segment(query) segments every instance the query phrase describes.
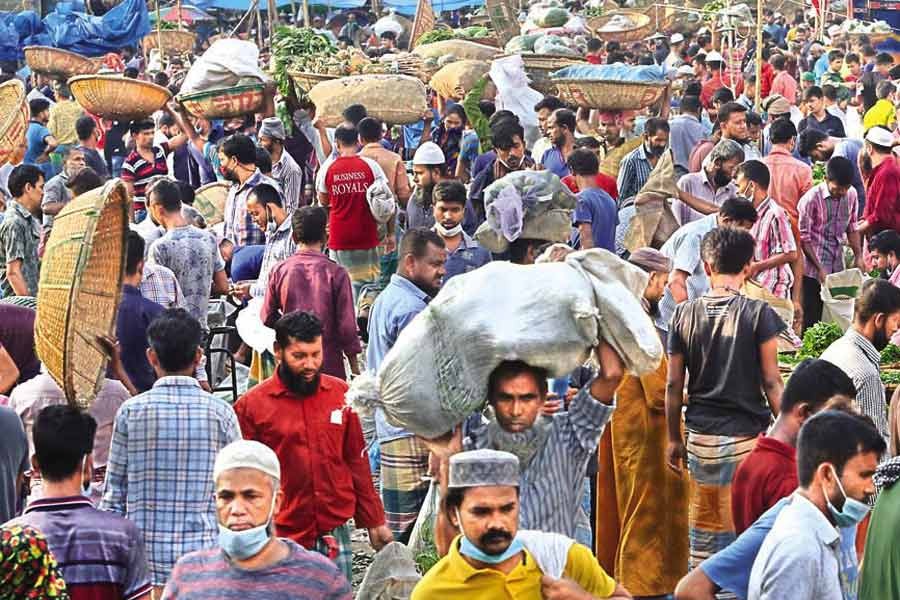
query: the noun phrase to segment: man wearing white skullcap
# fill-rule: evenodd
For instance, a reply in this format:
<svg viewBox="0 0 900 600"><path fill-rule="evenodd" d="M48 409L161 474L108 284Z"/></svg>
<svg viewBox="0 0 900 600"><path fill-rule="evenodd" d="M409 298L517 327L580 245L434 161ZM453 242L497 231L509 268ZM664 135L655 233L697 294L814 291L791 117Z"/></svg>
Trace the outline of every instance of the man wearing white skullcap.
<svg viewBox="0 0 900 600"><path fill-rule="evenodd" d="M435 185L446 177L446 162L444 154L440 147L434 142L425 142L416 150L413 160L413 170L414 182L416 186L406 205L407 221L407 228L422 227L429 228L433 227L435 222L432 210L432 192Z"/></svg>
<svg viewBox="0 0 900 600"><path fill-rule="evenodd" d="M309 551L289 539L276 537L273 516L282 504L283 494L280 488L281 471L278 458L272 449L257 441L239 440L224 447L217 456L213 469L219 536L219 547L190 553L178 560L163 594L164 599L195 600L246 600L281 597L285 590L291 590L291 597L327 600L351 600L352 594L348 581L332 562L318 553Z"/></svg>
<svg viewBox="0 0 900 600"><path fill-rule="evenodd" d="M511 453L487 449L457 453L449 459L447 492L444 498L443 513L460 532L450 545L449 553L430 569L413 591L410 600L454 600L458 598L631 598L630 594L601 568L590 551L570 538L558 534L519 529L519 459Z"/></svg>

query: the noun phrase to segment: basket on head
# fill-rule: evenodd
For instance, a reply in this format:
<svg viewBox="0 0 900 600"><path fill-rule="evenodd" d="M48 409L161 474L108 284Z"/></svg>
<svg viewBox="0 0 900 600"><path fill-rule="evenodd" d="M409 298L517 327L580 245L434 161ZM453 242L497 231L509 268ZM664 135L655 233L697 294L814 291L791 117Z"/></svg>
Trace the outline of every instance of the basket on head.
<svg viewBox="0 0 900 600"><path fill-rule="evenodd" d="M293 81L296 92L303 94L308 94L309 90L318 83L331 80L338 79L340 76L297 71L289 71L288 73Z"/></svg>
<svg viewBox="0 0 900 600"><path fill-rule="evenodd" d="M95 115L112 120L126 121L146 118L164 106L173 97L168 89L149 82L124 77L120 75L84 75L71 78L68 84L74 97L85 110Z"/></svg>
<svg viewBox="0 0 900 600"><path fill-rule="evenodd" d="M521 57L532 88L546 95L557 96L558 92L556 85L551 79L550 75L554 72L568 66L585 63L582 59L551 55L522 53Z"/></svg>
<svg viewBox="0 0 900 600"><path fill-rule="evenodd" d="M31 70L57 79L66 80L73 76L96 73L100 68L93 60L76 53L56 48L43 46L25 46L24 53L26 62Z"/></svg>
<svg viewBox="0 0 900 600"><path fill-rule="evenodd" d="M75 198L57 215L45 249L39 282L35 328L35 344L38 355L50 374L63 390L70 404L85 409L91 405L103 382L108 357L96 341L96 336L113 334L125 266L129 195L122 181L117 179Z"/></svg>
<svg viewBox="0 0 900 600"><path fill-rule="evenodd" d="M24 84L16 78L0 84L0 167L7 162L10 155L22 141L25 137L30 116Z"/></svg>
<svg viewBox="0 0 900 600"><path fill-rule="evenodd" d="M613 41L624 43L639 41L652 34L654 26L650 16L636 10L616 10L601 16L588 19L587 26L594 36L606 42ZM600 31L606 24L617 16L627 17L634 25L620 30L606 31Z"/></svg>
<svg viewBox="0 0 900 600"><path fill-rule="evenodd" d="M230 184L226 182L212 182L201 187L196 190L193 208L199 212L206 222L207 227L211 227L223 221L226 201L230 187Z"/></svg>
<svg viewBox="0 0 900 600"><path fill-rule="evenodd" d="M176 98L185 108L192 115L209 119L236 117L255 113L262 110L265 99L264 94L265 84L259 83L220 89L203 91L180 95Z"/></svg>
<svg viewBox="0 0 900 600"><path fill-rule="evenodd" d="M551 81L556 85L559 92L559 96L563 101L584 108L591 108L614 111L619 110L639 110L651 106L660 100L668 86L668 82L633 82L610 80L561 79L554 77Z"/></svg>
<svg viewBox="0 0 900 600"><path fill-rule="evenodd" d="M148 53L152 49L158 48L159 44L159 39L161 38L164 53L168 55L177 55L192 54L196 39L196 34L190 31L178 30L163 30L161 31L153 30L142 39L143 50Z"/></svg>

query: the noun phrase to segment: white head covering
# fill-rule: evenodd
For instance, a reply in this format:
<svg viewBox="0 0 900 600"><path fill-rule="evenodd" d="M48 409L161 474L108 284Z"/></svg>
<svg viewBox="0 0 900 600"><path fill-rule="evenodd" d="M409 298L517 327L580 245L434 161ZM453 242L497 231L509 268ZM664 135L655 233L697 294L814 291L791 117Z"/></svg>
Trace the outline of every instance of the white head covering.
<svg viewBox="0 0 900 600"><path fill-rule="evenodd" d="M676 44L684 42L684 36L680 33L676 33L671 36L670 41L671 44Z"/></svg>
<svg viewBox="0 0 900 600"><path fill-rule="evenodd" d="M450 458L449 467L448 488L461 488L485 486L510 486L519 487L520 481L519 459L513 454L508 452L484 449L456 453Z"/></svg>
<svg viewBox="0 0 900 600"><path fill-rule="evenodd" d="M444 154L440 147L436 143L428 141L422 144L415 152L413 160L413 164L418 165L440 165L446 162Z"/></svg>
<svg viewBox="0 0 900 600"><path fill-rule="evenodd" d="M280 464L277 456L273 450L260 442L249 440L238 440L226 446L219 451L214 464L213 475L214 482L225 471L237 468L248 468L260 471L279 481L281 480Z"/></svg>
<svg viewBox="0 0 900 600"><path fill-rule="evenodd" d="M259 132L259 136L264 136L279 140L284 141L286 137L284 125L279 117L270 117L263 119Z"/></svg>
<svg viewBox="0 0 900 600"><path fill-rule="evenodd" d="M714 50L705 55L705 62L709 63L712 62L724 62L723 56L717 51Z"/></svg>
<svg viewBox="0 0 900 600"><path fill-rule="evenodd" d="M865 135L865 140L876 145L891 148L895 143L895 138L888 130L881 127L871 127Z"/></svg>

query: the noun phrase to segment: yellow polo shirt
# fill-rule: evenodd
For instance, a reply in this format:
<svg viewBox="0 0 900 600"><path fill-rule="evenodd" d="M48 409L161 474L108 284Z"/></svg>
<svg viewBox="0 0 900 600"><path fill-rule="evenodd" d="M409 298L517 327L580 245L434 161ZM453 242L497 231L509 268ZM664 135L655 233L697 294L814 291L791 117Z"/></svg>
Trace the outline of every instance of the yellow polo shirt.
<svg viewBox="0 0 900 600"><path fill-rule="evenodd" d="M523 561L507 575L493 569L474 569L459 553L460 536L456 537L451 545L450 552L431 568L414 589L410 600L542 600L541 585L542 573L531 554L526 550ZM615 591L616 583L601 567L589 549L575 542L569 550L563 576L576 582L595 597L607 598Z"/></svg>
<svg viewBox="0 0 900 600"><path fill-rule="evenodd" d="M868 131L871 127L881 125L892 129L896 119L896 110L892 102L886 99L880 99L864 114L863 127L864 131Z"/></svg>

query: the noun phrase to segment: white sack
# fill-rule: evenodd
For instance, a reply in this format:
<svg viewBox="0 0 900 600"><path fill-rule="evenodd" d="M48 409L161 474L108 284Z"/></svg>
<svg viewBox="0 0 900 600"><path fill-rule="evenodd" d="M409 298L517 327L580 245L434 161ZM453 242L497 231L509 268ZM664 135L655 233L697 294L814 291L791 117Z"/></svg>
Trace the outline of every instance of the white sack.
<svg viewBox="0 0 900 600"><path fill-rule="evenodd" d="M232 87L237 85L243 79L254 79L267 82L270 78L259 68L259 49L254 43L233 38L219 39L210 46L188 71L181 88L180 94Z"/></svg>

